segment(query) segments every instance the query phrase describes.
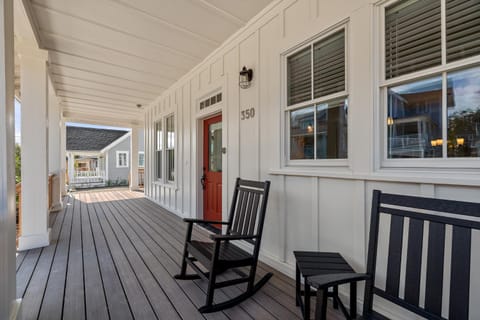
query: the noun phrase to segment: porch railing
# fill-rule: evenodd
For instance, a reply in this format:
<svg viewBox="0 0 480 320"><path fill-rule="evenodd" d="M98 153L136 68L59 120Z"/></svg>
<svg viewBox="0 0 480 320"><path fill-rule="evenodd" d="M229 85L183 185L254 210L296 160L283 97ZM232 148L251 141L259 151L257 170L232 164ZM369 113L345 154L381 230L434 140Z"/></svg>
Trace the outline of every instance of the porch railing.
<svg viewBox="0 0 480 320"><path fill-rule="evenodd" d="M106 183L106 175L104 170L95 170L87 171L75 170L72 178L69 182L69 185L76 187L91 187L103 185Z"/></svg>
<svg viewBox="0 0 480 320"><path fill-rule="evenodd" d="M22 187L21 183L17 183L16 186L16 232L17 246L18 244L18 240L21 235L22 215L22 192L21 194Z"/></svg>
<svg viewBox="0 0 480 320"><path fill-rule="evenodd" d="M144 186L144 168L139 168L138 171L138 182L139 186Z"/></svg>

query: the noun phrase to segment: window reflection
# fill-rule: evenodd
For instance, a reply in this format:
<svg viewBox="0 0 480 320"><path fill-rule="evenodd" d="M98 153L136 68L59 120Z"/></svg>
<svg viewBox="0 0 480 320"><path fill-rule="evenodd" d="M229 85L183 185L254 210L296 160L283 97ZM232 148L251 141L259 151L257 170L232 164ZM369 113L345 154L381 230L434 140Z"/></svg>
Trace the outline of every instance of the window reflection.
<svg viewBox="0 0 480 320"><path fill-rule="evenodd" d="M425 158L442 157L442 148L443 144L442 135L442 81L441 77L433 78L414 82L390 88L388 91L388 112L387 116L388 138L388 158Z"/></svg>
<svg viewBox="0 0 480 320"><path fill-rule="evenodd" d="M290 114L290 159L314 159L314 106L308 107L293 111Z"/></svg>
<svg viewBox="0 0 480 320"><path fill-rule="evenodd" d="M317 131L317 145L316 149L317 159L340 159L347 158L348 153L347 136L347 100L341 100L339 101L333 101L329 103L324 103L317 106L316 114L317 124L316 133Z"/></svg>
<svg viewBox="0 0 480 320"><path fill-rule="evenodd" d="M448 130L447 134L448 140L447 150L448 157L479 157L480 139L480 67L471 69L452 73L447 75L448 101Z"/></svg>

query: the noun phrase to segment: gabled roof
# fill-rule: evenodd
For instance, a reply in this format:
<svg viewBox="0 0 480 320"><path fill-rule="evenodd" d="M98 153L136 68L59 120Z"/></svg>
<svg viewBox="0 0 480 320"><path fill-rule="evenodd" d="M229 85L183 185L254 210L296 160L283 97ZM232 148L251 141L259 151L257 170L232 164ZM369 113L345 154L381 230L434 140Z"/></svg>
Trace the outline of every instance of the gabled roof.
<svg viewBox="0 0 480 320"><path fill-rule="evenodd" d="M67 140L66 143L66 147L67 151L99 151L103 149L121 137L128 133L128 131L122 130L101 129L80 127L67 126L66 131Z"/></svg>

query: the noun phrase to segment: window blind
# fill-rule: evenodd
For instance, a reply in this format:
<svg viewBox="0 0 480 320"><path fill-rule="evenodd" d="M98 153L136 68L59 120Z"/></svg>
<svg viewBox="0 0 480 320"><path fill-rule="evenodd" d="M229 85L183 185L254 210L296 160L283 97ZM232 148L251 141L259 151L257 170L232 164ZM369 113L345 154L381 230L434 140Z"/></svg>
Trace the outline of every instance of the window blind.
<svg viewBox="0 0 480 320"><path fill-rule="evenodd" d="M333 93L340 92L345 90L345 37L344 30L343 30L315 44L314 45L313 61L314 83L314 98L325 96Z"/></svg>
<svg viewBox="0 0 480 320"><path fill-rule="evenodd" d="M480 54L480 1L476 0L446 0L446 29L447 51L447 62L455 61L464 58Z"/></svg>
<svg viewBox="0 0 480 320"><path fill-rule="evenodd" d="M307 47L299 52L292 55L287 59L287 95L288 105L291 105L312 99L311 89L311 48Z"/></svg>
<svg viewBox="0 0 480 320"><path fill-rule="evenodd" d="M385 17L385 70L387 79L436 66L441 64L441 4L440 0L405 0L394 4L386 8Z"/></svg>

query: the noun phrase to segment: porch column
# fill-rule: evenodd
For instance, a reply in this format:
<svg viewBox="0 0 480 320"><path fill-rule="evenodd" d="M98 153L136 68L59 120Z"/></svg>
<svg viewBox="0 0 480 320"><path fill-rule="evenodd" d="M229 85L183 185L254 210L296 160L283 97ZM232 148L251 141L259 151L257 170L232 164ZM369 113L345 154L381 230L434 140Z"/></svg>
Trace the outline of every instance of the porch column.
<svg viewBox="0 0 480 320"><path fill-rule="evenodd" d="M62 186L61 181L62 172L61 167L61 120L60 105L51 81L48 81L48 149L49 153L48 160L49 173L56 175L52 182L52 193L51 206L50 211L56 211L62 209L63 205L61 195L61 190Z"/></svg>
<svg viewBox="0 0 480 320"><path fill-rule="evenodd" d="M15 175L14 143L15 139L14 126L14 61L13 0L3 0L0 5L0 258L0 319L15 319L19 304L16 300L16 276L15 265L16 261L15 248Z"/></svg>
<svg viewBox="0 0 480 320"><path fill-rule="evenodd" d="M139 129L135 127L131 129L130 146L130 190L138 190L139 187L138 182L138 157L139 149L138 145L139 139Z"/></svg>
<svg viewBox="0 0 480 320"><path fill-rule="evenodd" d="M67 192L66 187L66 168L67 164L66 157L67 157L66 152L66 125L64 121L60 119L60 192L62 197L65 196ZM60 113L62 108L60 104Z"/></svg>
<svg viewBox="0 0 480 320"><path fill-rule="evenodd" d="M22 157L22 233L18 243L18 250L26 250L49 245L50 240L48 224L48 150L47 75L47 52L37 49L19 47L22 114L21 113Z"/></svg>

